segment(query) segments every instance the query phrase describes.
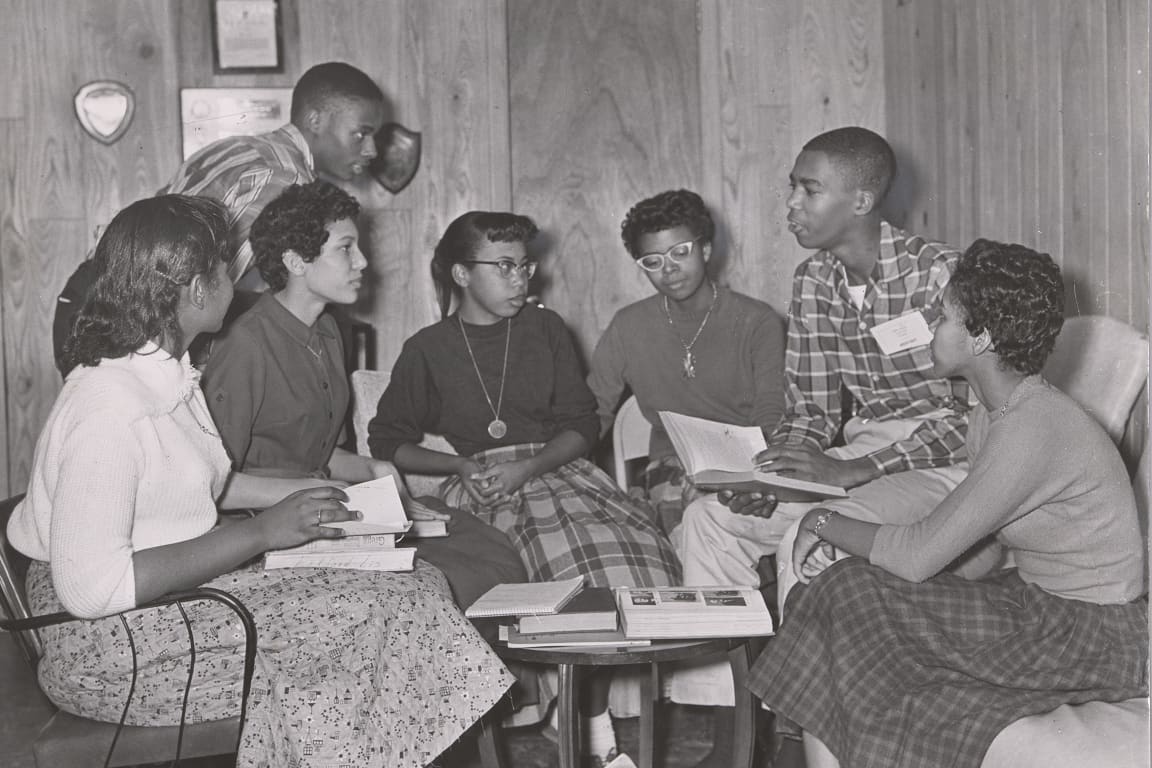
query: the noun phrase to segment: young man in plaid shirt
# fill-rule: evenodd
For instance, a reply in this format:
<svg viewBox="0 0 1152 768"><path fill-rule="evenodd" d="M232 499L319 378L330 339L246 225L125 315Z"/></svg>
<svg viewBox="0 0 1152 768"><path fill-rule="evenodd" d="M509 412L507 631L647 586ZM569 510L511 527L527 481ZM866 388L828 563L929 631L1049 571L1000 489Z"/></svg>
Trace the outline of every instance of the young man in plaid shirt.
<svg viewBox="0 0 1152 768"><path fill-rule="evenodd" d="M802 246L817 251L794 271L785 367L786 407L781 423L768 438L769 447L754 459L761 468L848 488L850 497L835 504L842 514L874 522L907 523L926 515L964 476L967 391L964 381L935 378L927 344L941 305L941 296L959 252L949 246L899 231L881 218L880 208L896 170L894 154L885 139L861 127L847 127L821 134L804 145L790 176L787 225ZM791 528L811 504L779 503L772 495L723 493L694 501L673 537L684 567L685 584L760 584L757 561L777 552L781 604L795 580L790 569ZM672 697L679 702L731 705L731 678L721 666L673 676ZM851 394L855 415L843 422L843 393ZM842 426L844 446L831 447Z"/></svg>

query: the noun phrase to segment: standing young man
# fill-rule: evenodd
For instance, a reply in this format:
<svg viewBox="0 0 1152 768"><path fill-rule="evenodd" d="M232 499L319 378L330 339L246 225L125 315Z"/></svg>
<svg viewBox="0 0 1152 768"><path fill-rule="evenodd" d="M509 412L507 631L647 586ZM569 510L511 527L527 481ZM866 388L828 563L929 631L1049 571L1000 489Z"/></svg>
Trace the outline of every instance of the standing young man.
<svg viewBox="0 0 1152 768"><path fill-rule="evenodd" d="M785 362L786 404L783 420L755 461L766 470L789 472L798 478L840 485L849 489L849 498L835 503L841 514L873 522L908 523L928 514L966 474L964 446L968 392L963 381L935 378L929 353L930 327L939 315L943 291L959 253L948 246L900 231L882 219L880 208L896 170L894 154L883 137L860 127L845 127L819 135L804 146L790 174L787 226L802 246L817 251L798 267L794 276ZM762 556L776 553L781 606L795 580L790 569L791 527L811 505L778 503L771 495L726 493L693 502L674 536L687 584L759 584L756 564ZM693 703L731 704L731 679L726 670L680 675L673 680L673 699ZM855 415L842 424L842 391L849 392L855 403ZM842 425L845 445L830 447Z"/></svg>
<svg viewBox="0 0 1152 768"><path fill-rule="evenodd" d="M263 289L254 269L248 229L265 206L293 184L305 184L322 177L332 181L349 181L361 174L376 155L374 136L385 120L385 100L382 92L367 74L343 62L328 62L311 67L293 88L290 122L275 131L254 136L234 136L211 143L182 164L162 193L180 193L215 198L227 206L229 217L229 275L239 289ZM94 280L91 261L84 261L72 275L58 299L53 331L57 366L65 374L60 354L75 314Z"/></svg>

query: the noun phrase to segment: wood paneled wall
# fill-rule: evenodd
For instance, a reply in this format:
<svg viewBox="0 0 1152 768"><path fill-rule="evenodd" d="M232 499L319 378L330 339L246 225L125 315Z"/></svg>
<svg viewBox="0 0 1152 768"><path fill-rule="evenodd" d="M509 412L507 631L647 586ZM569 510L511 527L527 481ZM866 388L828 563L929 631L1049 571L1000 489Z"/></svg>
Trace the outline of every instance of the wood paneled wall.
<svg viewBox="0 0 1152 768"><path fill-rule="evenodd" d="M511 209L534 216L544 229L541 297L567 318L586 354L617 309L651 291L618 242L620 219L636 200L677 185L700 190L717 218L719 279L785 310L792 269L805 256L783 227L787 174L802 143L825 128L863 124L891 137L904 167L891 203L892 215L917 230L962 245L979 235L1018 240L1054 253L1073 281L1071 311L1109 313L1146 330L1148 269L1148 0L436 0L283 0L285 71L274 75L217 75L212 72L208 0L0 0L0 249L0 430L0 492L24 489L34 442L60 384L51 357L50 328L55 296L116 209L163 186L179 162L179 88L213 86L291 86L308 65L334 59L349 61L375 77L390 97L393 117L423 135L424 155L417 179L396 197L365 184L354 189L366 207L362 228L376 280L354 312L377 326L379 366L390 367L405 337L437 318L427 262L447 221L469 208ZM92 79L120 79L137 93L137 118L123 140L109 147L85 137L72 115L72 95Z"/></svg>
<svg viewBox="0 0 1152 768"><path fill-rule="evenodd" d="M424 153L420 171L410 186L394 197L377 185L361 184L352 189L366 206L361 227L375 280L354 313L377 326L379 364L389 366L405 337L436 318L428 264L437 237L452 215L473 207L506 207L510 204L506 32L504 0L283 0L285 71L276 74L216 75L212 67L208 0L0 0L0 130L0 334L3 340L0 423L0 492L20 492L27 482L35 440L61 384L50 351L54 302L68 275L95 245L97 231L125 204L153 194L165 184L180 162L179 88L186 87L290 87L308 66L327 60L346 60L373 76L391 99L392 117L422 134ZM82 84L97 79L119 79L135 91L137 112L131 128L119 142L108 147L85 136L73 115L72 97Z"/></svg>
<svg viewBox="0 0 1152 768"><path fill-rule="evenodd" d="M1068 315L1107 314L1147 332L1149 325L1149 4L1147 0L884 0L888 135L903 162L895 204L913 229L964 247L977 237L1018 242L1051 254L1065 272ZM1139 455L1147 414L1146 397L1139 403L1124 446L1129 459Z"/></svg>

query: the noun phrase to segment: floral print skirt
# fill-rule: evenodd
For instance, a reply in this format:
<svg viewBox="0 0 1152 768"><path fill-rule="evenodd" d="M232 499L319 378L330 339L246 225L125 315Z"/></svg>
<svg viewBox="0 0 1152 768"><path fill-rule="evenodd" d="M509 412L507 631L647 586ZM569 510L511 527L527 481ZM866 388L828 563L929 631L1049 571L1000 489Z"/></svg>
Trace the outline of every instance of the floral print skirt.
<svg viewBox="0 0 1152 768"><path fill-rule="evenodd" d="M442 752L499 700L514 679L455 606L442 573L419 561L411 574L328 569L286 569L265 571L258 563L227 574L205 584L231 593L252 611L258 630L258 654L237 766L375 766L394 768L424 766ZM117 723L131 682L132 652L122 620L117 616L41 630L46 652L39 668L40 686L61 709L85 717ZM188 631L177 607L125 613L140 669L126 723L137 725L177 725L190 659ZM193 682L188 701L188 722L226 718L240 714L244 633L233 612L212 601L186 604L196 648ZM46 563L34 563L28 574L28 595L37 613L61 610Z"/></svg>

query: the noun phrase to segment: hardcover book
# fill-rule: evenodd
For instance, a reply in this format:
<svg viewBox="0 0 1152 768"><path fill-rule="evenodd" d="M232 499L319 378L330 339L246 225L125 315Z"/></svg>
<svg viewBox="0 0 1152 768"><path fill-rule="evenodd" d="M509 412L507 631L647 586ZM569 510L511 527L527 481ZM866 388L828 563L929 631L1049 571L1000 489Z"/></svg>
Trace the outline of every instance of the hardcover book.
<svg viewBox="0 0 1152 768"><path fill-rule="evenodd" d="M583 583L582 576L566 580L549 582L515 583L497 584L466 609L465 616L469 618L477 618L499 616L526 616L556 613L582 589Z"/></svg>
<svg viewBox="0 0 1152 768"><path fill-rule="evenodd" d="M661 410L659 416L688 476L699 489L707 491L731 490L735 491L772 493L782 502L812 502L832 498L843 498L848 495L843 487L795 478L785 473L764 472L755 468L752 457L767 447L761 428L733 425Z"/></svg>
<svg viewBox="0 0 1152 768"><path fill-rule="evenodd" d="M715 586L711 587L616 588L622 630L628 638L669 639L773 635L773 623L761 593L754 588L738 586Z"/></svg>
<svg viewBox="0 0 1152 768"><path fill-rule="evenodd" d="M590 587L582 590L557 613L548 615L524 616L518 622L519 633L526 634L583 631L615 631L618 625L615 597L612 589L607 587Z"/></svg>

